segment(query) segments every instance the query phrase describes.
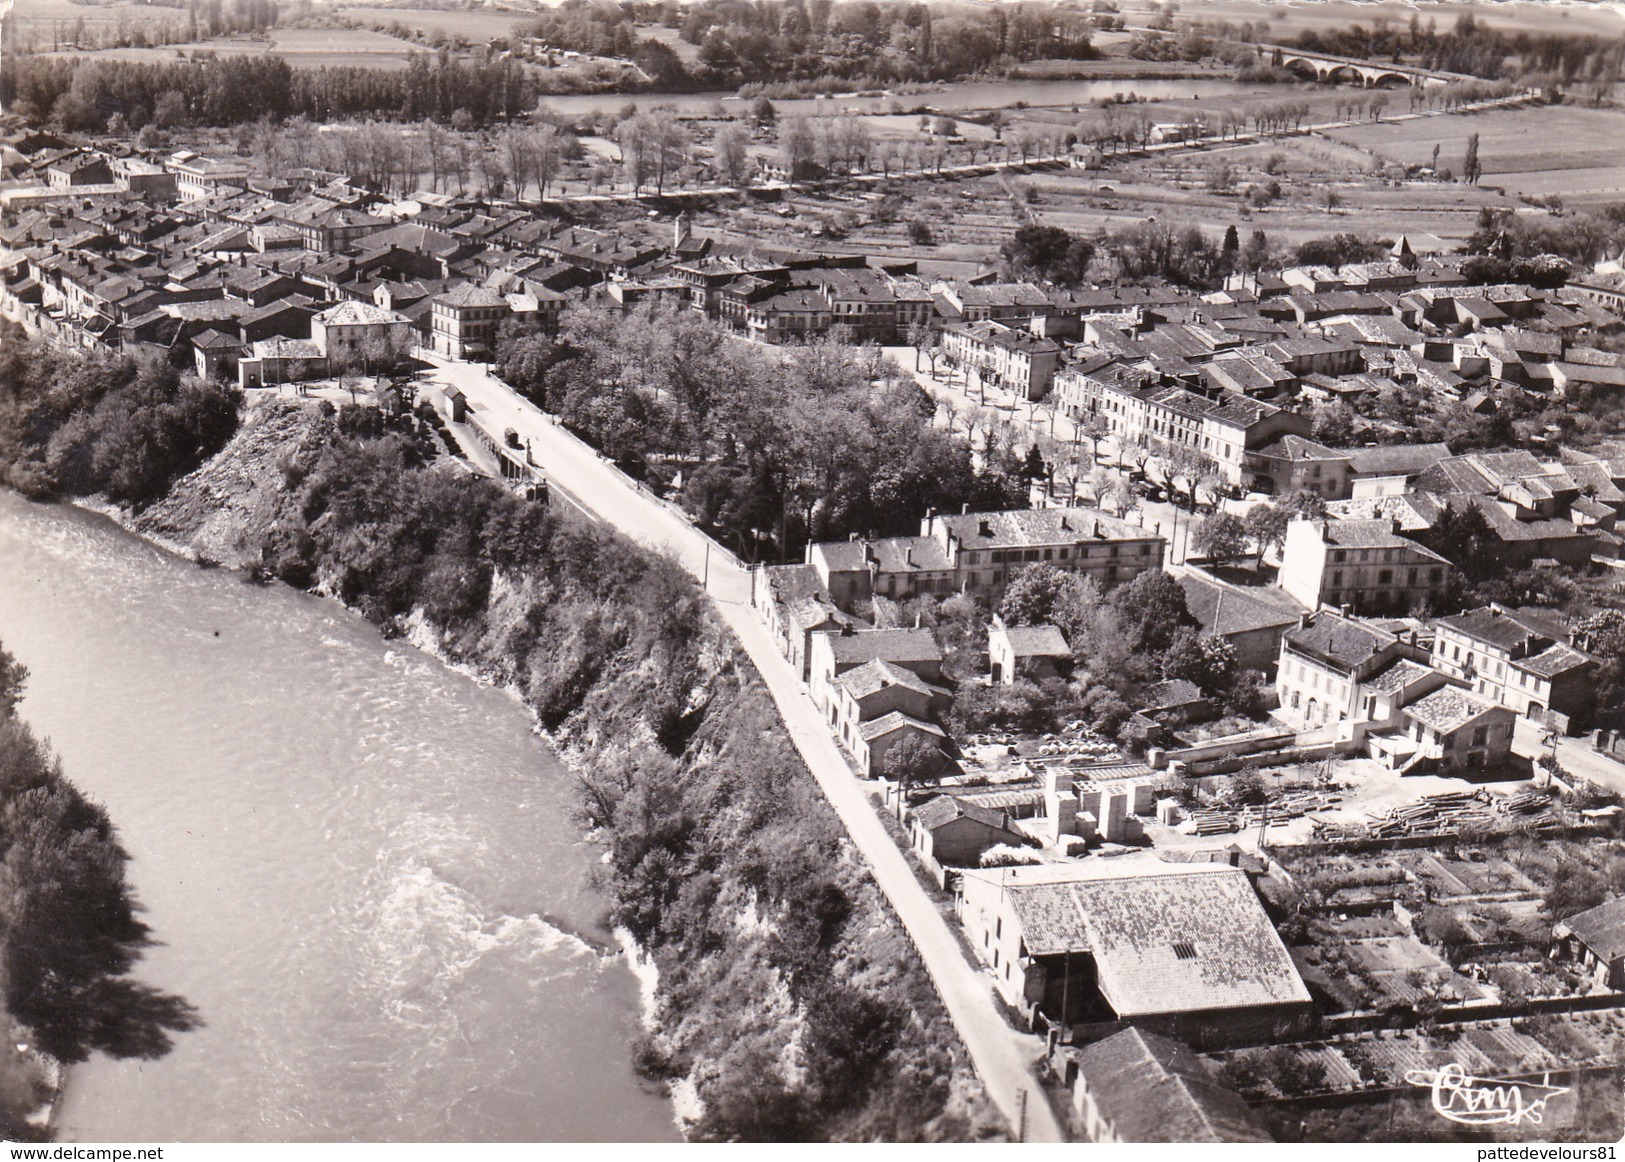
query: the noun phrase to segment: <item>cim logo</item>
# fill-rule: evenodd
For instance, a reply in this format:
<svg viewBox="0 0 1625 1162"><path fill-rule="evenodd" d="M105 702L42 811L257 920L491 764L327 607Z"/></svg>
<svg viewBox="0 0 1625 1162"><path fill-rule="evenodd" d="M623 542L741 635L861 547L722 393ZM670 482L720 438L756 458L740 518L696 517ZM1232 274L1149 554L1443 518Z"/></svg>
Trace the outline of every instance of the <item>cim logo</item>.
<svg viewBox="0 0 1625 1162"><path fill-rule="evenodd" d="M1437 1070L1409 1070L1404 1077L1409 1084L1430 1089L1433 1107L1440 1116L1463 1125L1494 1126L1542 1125L1546 1120L1548 1102L1571 1092L1569 1088L1546 1085L1549 1075L1541 1084L1469 1076L1459 1064L1448 1064Z"/></svg>

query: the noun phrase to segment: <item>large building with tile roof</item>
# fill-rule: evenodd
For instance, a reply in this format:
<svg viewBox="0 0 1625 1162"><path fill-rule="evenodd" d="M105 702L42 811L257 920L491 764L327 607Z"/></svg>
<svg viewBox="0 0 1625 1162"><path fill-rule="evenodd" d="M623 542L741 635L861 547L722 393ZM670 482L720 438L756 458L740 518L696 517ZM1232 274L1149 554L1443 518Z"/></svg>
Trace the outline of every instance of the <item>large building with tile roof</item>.
<svg viewBox="0 0 1625 1162"><path fill-rule="evenodd" d="M1213 1042L1236 1036L1282 1036L1301 1026L1312 1011L1309 994L1244 871L1224 864L1181 864L1127 857L1121 860L964 871L957 905L970 944L991 971L997 991L1014 1009L1065 1024L1118 1020L1132 1021L1160 1032Z"/></svg>
<svg viewBox="0 0 1625 1162"><path fill-rule="evenodd" d="M1306 417L1271 403L1228 391L1219 391L1210 397L1177 385L1150 385L1158 376L1137 365L1084 371L1066 367L1056 374L1056 394L1063 408L1078 421L1098 417L1120 443L1146 443L1155 448L1185 447L1212 458L1219 476L1230 485L1246 482L1248 453L1287 435L1309 436L1310 424ZM1204 364L1202 371L1216 365Z"/></svg>
<svg viewBox="0 0 1625 1162"><path fill-rule="evenodd" d="M1084 1140L1100 1143L1250 1143L1272 1141L1262 1122L1236 1092L1223 1085L1215 1067L1183 1043L1134 1026L1068 1054L1061 1068L1070 1086L1078 1130Z"/></svg>
<svg viewBox="0 0 1625 1162"><path fill-rule="evenodd" d="M1194 569L1187 568L1176 577L1185 593L1187 608L1200 625L1203 635L1224 639L1235 649L1237 663L1244 668L1270 673L1276 668L1283 631L1296 625L1303 608L1279 590L1269 591L1282 600L1267 600Z"/></svg>
<svg viewBox="0 0 1625 1162"><path fill-rule="evenodd" d="M1427 651L1411 632L1393 633L1372 623L1325 610L1302 616L1299 624L1283 633L1276 677L1280 717L1295 728L1305 730L1349 723L1346 733L1353 738L1355 726L1379 717L1378 696L1388 693L1379 676L1401 659L1426 665ZM1397 706L1381 707L1381 717L1390 717Z"/></svg>
<svg viewBox="0 0 1625 1162"><path fill-rule="evenodd" d="M1386 520L1319 520L1294 520L1288 527L1279 575L1281 588L1307 607L1346 606L1358 612L1404 612L1442 597L1451 581L1452 567L1450 561L1397 532L1393 522Z"/></svg>
<svg viewBox="0 0 1625 1162"><path fill-rule="evenodd" d="M1165 542L1142 528L1095 509L1076 507L947 515L931 514L922 520L920 536L809 544L806 556L839 607L848 611L876 595L902 600L924 594L947 595L964 591L996 599L1019 569L1030 563L1048 563L1066 571L1086 573L1105 588L1129 581L1144 570L1161 568Z"/></svg>
<svg viewBox="0 0 1625 1162"><path fill-rule="evenodd" d="M496 336L500 323L511 313L507 299L497 291L471 283L462 283L433 298L431 312L431 335L433 348L437 353L456 359L489 359L494 353Z"/></svg>
<svg viewBox="0 0 1625 1162"><path fill-rule="evenodd" d="M1545 721L1550 710L1568 720L1563 725L1586 719L1595 704L1598 664L1591 656L1570 647L1567 628L1546 614L1522 612L1493 604L1434 621L1433 665L1484 698L1533 720Z"/></svg>

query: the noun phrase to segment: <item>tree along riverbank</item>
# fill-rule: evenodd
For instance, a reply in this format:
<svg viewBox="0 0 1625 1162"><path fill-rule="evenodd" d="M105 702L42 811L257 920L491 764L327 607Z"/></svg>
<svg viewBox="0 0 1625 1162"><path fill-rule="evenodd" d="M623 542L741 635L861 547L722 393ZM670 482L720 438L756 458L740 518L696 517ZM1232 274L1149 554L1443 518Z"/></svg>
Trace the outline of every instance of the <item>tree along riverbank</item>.
<svg viewBox="0 0 1625 1162"><path fill-rule="evenodd" d="M58 760L15 711L26 684L27 671L0 645L0 994L4 999L0 1030L8 1050L0 1054L0 1138L10 1141L42 1141L50 1139L50 1114L61 1092L66 1064L81 1061L97 1050L119 1057L158 1058L171 1048L170 1034L196 1027L197 1015L185 1001L141 984L128 976L152 937L148 926L136 918L137 906L124 880L128 859L103 808L86 800L64 775Z"/></svg>
<svg viewBox="0 0 1625 1162"><path fill-rule="evenodd" d="M922 965L802 764L756 675L695 585L675 565L603 529L516 498L501 486L435 463L427 425L388 426L374 411L271 400L257 407L218 456L191 443L142 478L163 481L153 503L129 502L137 529L203 556L342 599L389 632L408 632L446 657L516 689L574 764L581 780L581 818L607 848L604 876L616 915L659 969L655 1013L637 1063L648 1075L684 1081L701 1110L689 1133L699 1139L958 1139L981 1136L996 1124ZM103 450L93 422L102 396L86 391L75 406L36 373L55 356L0 373L0 472L44 495L93 491L67 486L63 468L118 461L144 419L121 410L119 445ZM162 422L182 386L155 388L146 415ZM204 467L175 479L188 460Z"/></svg>

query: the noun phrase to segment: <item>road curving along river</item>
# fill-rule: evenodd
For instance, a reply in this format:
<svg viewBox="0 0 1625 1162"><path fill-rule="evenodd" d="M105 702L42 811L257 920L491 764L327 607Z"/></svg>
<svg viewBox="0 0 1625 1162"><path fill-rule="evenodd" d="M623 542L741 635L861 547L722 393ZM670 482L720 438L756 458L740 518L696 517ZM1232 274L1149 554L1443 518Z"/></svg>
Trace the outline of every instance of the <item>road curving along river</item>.
<svg viewBox="0 0 1625 1162"><path fill-rule="evenodd" d="M21 714L57 748L69 777L108 809L132 858L130 878L158 941L137 967L137 978L192 1001L206 1023L157 1062L93 1060L74 1069L58 1120L60 1141L657 1141L677 1138L668 1101L638 1081L629 1064L638 1026L639 986L604 926L605 901L588 883L595 854L572 821L570 776L533 733L518 703L377 632L335 603L193 566L88 513L0 494L0 639L32 672Z"/></svg>

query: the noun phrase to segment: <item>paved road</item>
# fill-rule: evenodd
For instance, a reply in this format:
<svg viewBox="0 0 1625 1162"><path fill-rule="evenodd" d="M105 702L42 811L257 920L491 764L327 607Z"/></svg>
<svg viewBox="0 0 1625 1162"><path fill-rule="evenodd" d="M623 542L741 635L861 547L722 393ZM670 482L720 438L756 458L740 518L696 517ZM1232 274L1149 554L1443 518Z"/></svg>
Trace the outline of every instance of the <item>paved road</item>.
<svg viewBox="0 0 1625 1162"><path fill-rule="evenodd" d="M1625 764L1598 752L1582 739L1560 736L1555 739L1558 763L1574 778L1588 780L1616 793L1625 795ZM1514 752L1537 762L1553 753L1548 731L1520 716L1516 723L1513 746ZM1536 781L1542 781L1543 777L1537 770Z"/></svg>
<svg viewBox="0 0 1625 1162"><path fill-rule="evenodd" d="M806 763L913 940L990 1096L1015 1128L1025 1119L1027 1140L1063 1142L1063 1134L1034 1078L1031 1065L1043 1052L1037 1039L1010 1029L994 1004L991 976L970 964L945 920L882 825L796 674L750 606L750 574L673 508L638 489L605 460L478 366L424 356L435 368L432 379L459 387L491 431L513 428L546 473L551 486L562 489L584 509L638 542L668 554L706 584L719 612L758 669Z"/></svg>

